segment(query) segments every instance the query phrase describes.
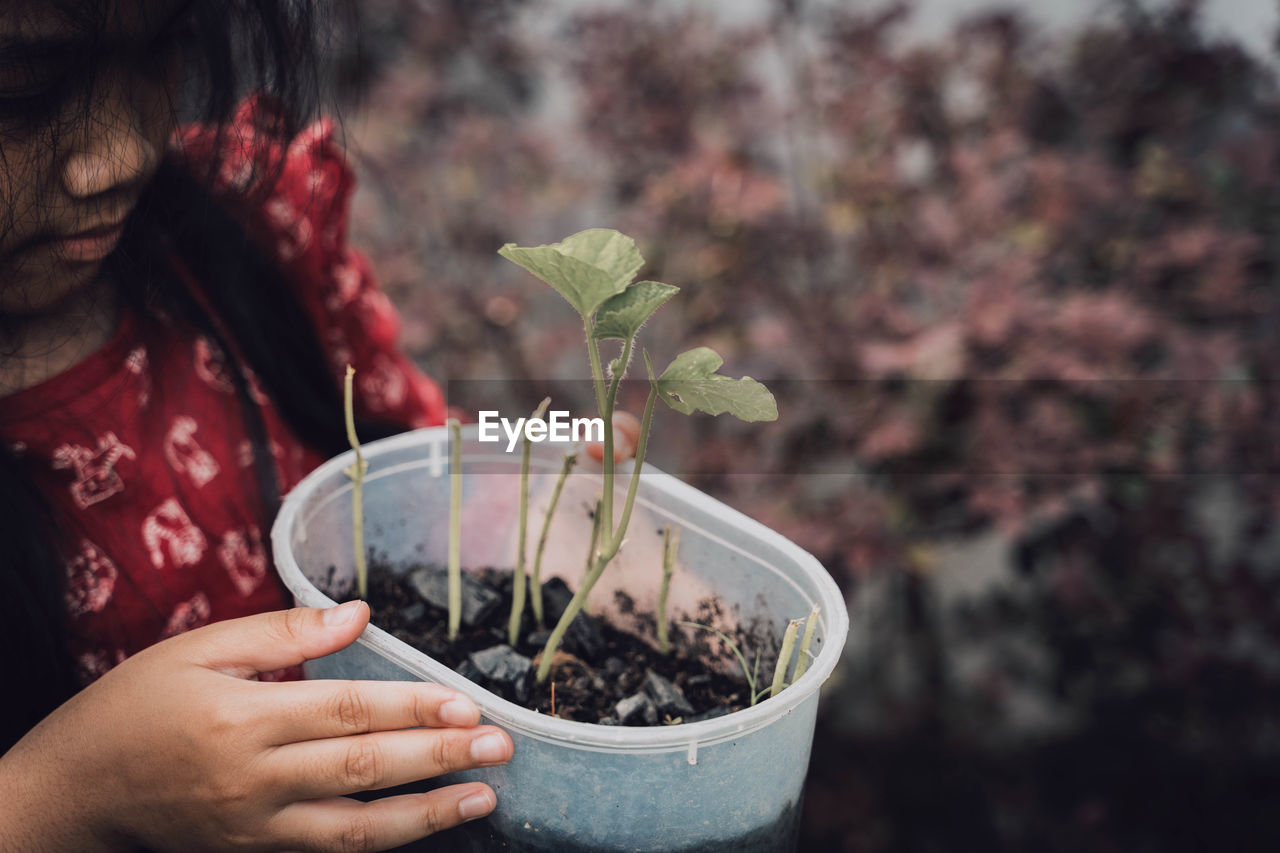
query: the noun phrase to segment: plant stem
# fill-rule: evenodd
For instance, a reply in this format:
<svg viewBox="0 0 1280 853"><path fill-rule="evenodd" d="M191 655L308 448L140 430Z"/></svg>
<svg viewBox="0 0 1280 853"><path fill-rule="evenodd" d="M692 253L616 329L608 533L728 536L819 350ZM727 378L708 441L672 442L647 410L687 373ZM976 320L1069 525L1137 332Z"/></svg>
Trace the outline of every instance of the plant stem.
<svg viewBox="0 0 1280 853"><path fill-rule="evenodd" d="M597 550L602 522L601 517L601 502L597 501L594 513L592 530L583 579L554 628L542 652L536 676L537 683L543 683L549 674L552 659L571 623L583 607L588 593L604 569Z"/></svg>
<svg viewBox="0 0 1280 853"><path fill-rule="evenodd" d="M770 691L771 696L777 696L786 685L785 678L787 669L794 651L797 633L801 620L789 620L784 636L780 652L776 663Z"/></svg>
<svg viewBox="0 0 1280 853"><path fill-rule="evenodd" d="M584 324L587 340L589 359L592 375L598 411L603 415L606 407L605 402L605 392L603 372L599 356L598 345L594 337L594 325L592 319L584 316ZM606 442L608 439L608 432L606 428Z"/></svg>
<svg viewBox="0 0 1280 853"><path fill-rule="evenodd" d="M613 488L615 469L613 420L618 390L630 359L634 338L625 341L622 353L617 363L620 367L612 374L601 415L605 428L602 462L604 467L604 487L603 491L605 520L604 539L609 542L613 534Z"/></svg>
<svg viewBox="0 0 1280 853"><path fill-rule="evenodd" d="M673 529L671 525L665 525L664 531L663 570L657 605L657 637L660 651L664 654L670 654L670 644L668 630L667 605L670 585L674 569L675 557L679 546L680 530L678 526Z"/></svg>
<svg viewBox="0 0 1280 853"><path fill-rule="evenodd" d="M525 608L527 578L525 573L528 507L528 475L531 453L531 444L526 433L522 440L522 451L520 481L517 552L513 576L513 586L512 605L508 627L508 644L514 648L518 643L520 622ZM542 418L551 400L547 396L532 413L530 420Z"/></svg>
<svg viewBox="0 0 1280 853"><path fill-rule="evenodd" d="M757 650L754 662L753 671L751 682L752 688L758 682L758 678L760 659L760 651ZM773 687L769 687L757 692L752 693L750 703L752 707L758 702L759 698L769 693Z"/></svg>
<svg viewBox="0 0 1280 853"><path fill-rule="evenodd" d="M546 511L536 551L531 580L530 599L535 619L540 626L544 624L544 614L541 590L541 565L551 523L568 476L577 461L577 451L565 454L560 472L554 487L550 502Z"/></svg>
<svg viewBox="0 0 1280 853"><path fill-rule="evenodd" d="M754 694L756 679L755 675L748 669L745 658L736 643L721 631L709 626L689 621L682 621L678 624L701 629L715 634L729 647L739 661L748 684L749 693L752 697L751 704L755 704ZM759 658L757 654L756 663L758 668Z"/></svg>
<svg viewBox="0 0 1280 853"><path fill-rule="evenodd" d="M820 610L819 606L815 604L806 620L805 628L800 646L799 654L792 677L792 683L796 682L807 670L811 656L810 648L817 623Z"/></svg>
<svg viewBox="0 0 1280 853"><path fill-rule="evenodd" d="M633 468L623 509L613 536L607 543L606 552L609 560L616 555L624 540L633 508L645 457L654 407L657 399L657 388L651 388L643 413L636 455L633 461Z"/></svg>
<svg viewBox="0 0 1280 853"><path fill-rule="evenodd" d="M570 623L585 603L592 588L622 545L633 508L647 445L650 424L657 395L657 388L651 388L645 407L641 425L640 436L627 496L621 517L612 537L602 542L572 599L555 627L544 648L537 676L538 683L544 682L549 672L550 662ZM593 529L593 543L598 537L603 540L604 535ZM603 496L596 516L603 516ZM612 457L606 449L605 460L607 466ZM597 518L598 526L607 523L607 519ZM606 423L606 437L610 427ZM607 488L604 495L610 494Z"/></svg>
<svg viewBox="0 0 1280 853"><path fill-rule="evenodd" d="M610 537L612 529L612 491L615 465L613 457L613 422L612 413L605 387L605 380L599 354L599 345L594 336L594 324L592 318L584 317L584 321L590 365L598 412L604 425L602 464L604 490L603 491L607 525L605 533L606 541Z"/></svg>
<svg viewBox="0 0 1280 853"><path fill-rule="evenodd" d="M367 598L368 589L367 570L364 542L362 493L364 475L367 470L367 464L362 457L360 445L355 431L353 393L353 379L355 372L351 365L347 365L344 386L344 411L345 423L348 440L355 454L355 462L344 471L353 482L352 511L352 533L358 597L362 599Z"/></svg>
<svg viewBox="0 0 1280 853"><path fill-rule="evenodd" d="M450 519L448 555L448 635L450 640L456 639L460 630L461 609L460 533L462 476L461 467L461 423L455 419L448 419L450 435L450 478L451 482L450 501Z"/></svg>

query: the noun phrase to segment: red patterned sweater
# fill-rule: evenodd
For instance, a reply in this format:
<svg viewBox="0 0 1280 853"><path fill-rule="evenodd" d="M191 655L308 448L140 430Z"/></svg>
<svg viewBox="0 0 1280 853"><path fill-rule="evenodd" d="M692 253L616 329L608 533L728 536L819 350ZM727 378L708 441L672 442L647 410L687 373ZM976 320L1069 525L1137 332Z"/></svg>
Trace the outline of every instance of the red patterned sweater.
<svg viewBox="0 0 1280 853"><path fill-rule="evenodd" d="M172 324L149 323L126 311L106 347L64 372L1 400L0 432L32 462L38 484L51 501L65 537L67 603L73 657L86 684L128 656L164 638L210 622L281 608L290 604L274 573L256 499L252 452L230 374L233 362L206 337ZM416 426L443 423L446 408L440 390L395 348L399 318L374 279L366 258L346 245L347 210L354 179L327 121L319 121L282 150L256 131L263 107L253 100L242 106L230 138L237 141L220 178L229 189L242 185L267 159L285 157L281 178L250 226L274 255L319 333L337 384L348 362L357 368L357 413ZM282 491L287 491L322 460L296 439L247 371L250 388L266 425ZM195 163L210 152L211 134L189 127L176 136L173 144Z"/></svg>

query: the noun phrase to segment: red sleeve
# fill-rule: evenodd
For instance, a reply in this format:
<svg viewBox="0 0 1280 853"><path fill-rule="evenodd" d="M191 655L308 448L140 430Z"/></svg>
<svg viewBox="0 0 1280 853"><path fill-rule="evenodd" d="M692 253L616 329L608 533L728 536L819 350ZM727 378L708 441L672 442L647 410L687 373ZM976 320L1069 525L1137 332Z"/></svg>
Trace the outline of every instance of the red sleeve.
<svg viewBox="0 0 1280 853"><path fill-rule="evenodd" d="M259 97L244 102L226 138L229 142L217 182L222 191L242 193L251 187L257 175L278 172L277 180L261 204L246 213L251 230L264 250L277 260L305 312L310 317L329 358L335 382L341 383L347 363L355 367L356 406L359 415L418 427L443 423L447 412L439 385L418 370L396 345L400 327L398 313L379 286L368 258L347 244L348 205L356 182L343 150L336 144L331 120L318 120L284 147L262 130L269 105ZM177 143L191 160L207 155L213 140L209 130L194 126L179 133Z"/></svg>

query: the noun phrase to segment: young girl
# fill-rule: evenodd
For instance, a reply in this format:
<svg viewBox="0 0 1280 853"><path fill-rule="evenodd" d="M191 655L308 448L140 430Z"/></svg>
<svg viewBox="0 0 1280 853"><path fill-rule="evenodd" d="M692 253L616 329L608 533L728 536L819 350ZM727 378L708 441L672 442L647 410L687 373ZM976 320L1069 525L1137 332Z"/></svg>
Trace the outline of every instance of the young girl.
<svg viewBox="0 0 1280 853"><path fill-rule="evenodd" d="M271 569L266 536L281 496L321 460L345 448L339 379L347 362L356 366L361 435L368 438L444 419L442 395L394 349L395 317L361 257L345 245L346 207L353 180L325 122L301 129L314 99L312 3L280 0L10 0L0 5L0 549L0 634L9 686L0 707L0 850L237 849L375 850L401 844L492 811L497 799L487 785L469 784L361 803L342 796L510 759L512 743L462 695L428 684L294 681L299 663L353 643L368 621L368 607L355 601L326 611L291 608Z"/></svg>

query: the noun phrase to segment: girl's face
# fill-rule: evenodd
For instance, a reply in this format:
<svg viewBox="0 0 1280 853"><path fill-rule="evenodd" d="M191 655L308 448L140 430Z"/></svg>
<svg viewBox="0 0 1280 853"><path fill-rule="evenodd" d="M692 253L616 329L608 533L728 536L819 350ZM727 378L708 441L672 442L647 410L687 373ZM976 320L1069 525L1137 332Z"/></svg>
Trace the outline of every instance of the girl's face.
<svg viewBox="0 0 1280 853"><path fill-rule="evenodd" d="M49 0L4 0L0 5L0 315L35 316L53 313L97 278L143 188L155 174L174 125L173 93L177 68L174 31L183 17L183 0L126 0L105 4L107 17L90 33L55 10Z"/></svg>

